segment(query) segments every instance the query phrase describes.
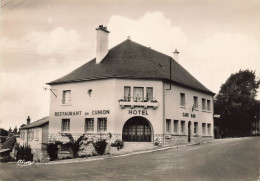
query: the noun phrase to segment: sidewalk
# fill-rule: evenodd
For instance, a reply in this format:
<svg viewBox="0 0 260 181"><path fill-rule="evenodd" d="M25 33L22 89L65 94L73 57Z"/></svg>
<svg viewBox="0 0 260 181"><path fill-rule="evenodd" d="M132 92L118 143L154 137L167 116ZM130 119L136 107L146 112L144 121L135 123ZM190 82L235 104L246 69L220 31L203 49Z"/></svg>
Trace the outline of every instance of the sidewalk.
<svg viewBox="0 0 260 181"><path fill-rule="evenodd" d="M172 145L158 146L154 146L153 143L150 143L150 146L146 147L142 146L132 147L124 148L118 151L116 147L112 147L110 148L115 150L111 150L111 154L109 155L94 156L90 157L78 158L74 158L61 160L51 161L47 163L36 163L37 165L48 164L54 164L73 163L84 162L101 160L128 156L142 154L155 152L165 150L171 149L178 148L186 146L198 145L196 143L192 143L188 144L186 143L173 146Z"/></svg>

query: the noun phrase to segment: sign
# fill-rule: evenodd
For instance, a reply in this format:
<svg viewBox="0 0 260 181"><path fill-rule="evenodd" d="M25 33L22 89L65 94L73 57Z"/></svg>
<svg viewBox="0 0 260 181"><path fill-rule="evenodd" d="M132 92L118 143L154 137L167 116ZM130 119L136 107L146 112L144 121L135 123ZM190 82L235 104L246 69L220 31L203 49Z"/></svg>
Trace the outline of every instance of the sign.
<svg viewBox="0 0 260 181"><path fill-rule="evenodd" d="M57 116L76 116L81 115L81 112L83 111L70 111L66 112L55 112L54 115Z"/></svg>
<svg viewBox="0 0 260 181"><path fill-rule="evenodd" d="M189 113L183 113L183 115L182 113L183 117L189 117ZM191 114L191 118L196 118L196 114Z"/></svg>
<svg viewBox="0 0 260 181"><path fill-rule="evenodd" d="M148 114L147 110L129 110L128 113L132 115L148 115Z"/></svg>
<svg viewBox="0 0 260 181"><path fill-rule="evenodd" d="M82 115L82 111L68 111L66 112L55 112L54 115L57 116L77 116ZM93 115L103 115L110 114L110 110L92 110L92 111L83 113L83 114L88 115L91 113Z"/></svg>
<svg viewBox="0 0 260 181"><path fill-rule="evenodd" d="M189 117L189 113L183 113L183 117Z"/></svg>
<svg viewBox="0 0 260 181"><path fill-rule="evenodd" d="M110 114L110 110L93 110L92 113L92 115L99 115Z"/></svg>

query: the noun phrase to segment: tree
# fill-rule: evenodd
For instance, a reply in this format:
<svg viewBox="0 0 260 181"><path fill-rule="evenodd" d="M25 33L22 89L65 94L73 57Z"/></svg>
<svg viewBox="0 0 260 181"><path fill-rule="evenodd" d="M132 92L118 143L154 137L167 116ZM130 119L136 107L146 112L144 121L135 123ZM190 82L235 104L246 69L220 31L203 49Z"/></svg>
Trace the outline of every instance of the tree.
<svg viewBox="0 0 260 181"><path fill-rule="evenodd" d="M2 128L0 128L0 136L8 136L8 131Z"/></svg>
<svg viewBox="0 0 260 181"><path fill-rule="evenodd" d="M17 127L16 125L13 131L14 134L17 134Z"/></svg>
<svg viewBox="0 0 260 181"><path fill-rule="evenodd" d="M252 123L256 120L256 112L255 110L256 102L255 98L260 84L260 80L256 76L254 71L248 70L240 70L239 72L231 75L224 84L222 84L221 88L218 95L216 96L215 107L215 114L220 114L220 119L215 119L215 125L219 128L222 133L222 136L243 136L250 135L251 127Z"/></svg>

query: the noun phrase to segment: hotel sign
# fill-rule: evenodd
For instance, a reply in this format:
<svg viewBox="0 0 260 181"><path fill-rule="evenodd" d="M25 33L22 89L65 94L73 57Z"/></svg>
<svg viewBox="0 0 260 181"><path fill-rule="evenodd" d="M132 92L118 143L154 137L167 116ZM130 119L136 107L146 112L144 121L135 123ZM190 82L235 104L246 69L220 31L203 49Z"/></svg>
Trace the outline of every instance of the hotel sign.
<svg viewBox="0 0 260 181"><path fill-rule="evenodd" d="M135 115L148 115L148 114L147 110L130 110L129 109L128 114Z"/></svg>

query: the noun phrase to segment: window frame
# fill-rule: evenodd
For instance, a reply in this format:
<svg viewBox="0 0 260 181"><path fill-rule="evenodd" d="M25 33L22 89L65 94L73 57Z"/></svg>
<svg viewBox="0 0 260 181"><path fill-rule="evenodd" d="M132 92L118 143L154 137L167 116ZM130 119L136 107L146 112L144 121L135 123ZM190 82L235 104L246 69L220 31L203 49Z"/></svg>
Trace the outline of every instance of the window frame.
<svg viewBox="0 0 260 181"><path fill-rule="evenodd" d="M202 111L206 111L207 107L206 109L206 99L204 98L200 99L202 100Z"/></svg>
<svg viewBox="0 0 260 181"><path fill-rule="evenodd" d="M70 90L63 90L62 95L62 105L71 105L71 95L72 91ZM68 95L65 94L68 93Z"/></svg>
<svg viewBox="0 0 260 181"><path fill-rule="evenodd" d="M199 107L198 98L197 96L193 96L193 106L194 110L198 110Z"/></svg>
<svg viewBox="0 0 260 181"><path fill-rule="evenodd" d="M207 106L207 111L210 112L211 112L211 100L207 99L206 103L207 102L206 104Z"/></svg>
<svg viewBox="0 0 260 181"><path fill-rule="evenodd" d="M130 102L131 100L131 86L124 86L124 100ZM126 90L129 89L128 95L126 95Z"/></svg>
<svg viewBox="0 0 260 181"><path fill-rule="evenodd" d="M194 122L194 134L196 134L197 136L198 132L198 122Z"/></svg>
<svg viewBox="0 0 260 181"><path fill-rule="evenodd" d="M180 131L182 134L185 133L186 129L185 131L185 121L183 120L181 120L181 130Z"/></svg>
<svg viewBox="0 0 260 181"><path fill-rule="evenodd" d="M208 136L211 136L211 124L209 122L207 125L207 132Z"/></svg>
<svg viewBox="0 0 260 181"><path fill-rule="evenodd" d="M99 117L101 118L97 118L97 132L107 132L107 117ZM101 124L100 124L103 120L104 122L103 124L102 122L102 126L101 128Z"/></svg>
<svg viewBox="0 0 260 181"><path fill-rule="evenodd" d="M186 105L186 97L185 93L180 93L180 107L184 107L185 109Z"/></svg>
<svg viewBox="0 0 260 181"><path fill-rule="evenodd" d="M146 100L148 101L150 101L154 100L153 93L154 95L153 91L153 87L146 87ZM151 93L151 95L148 95L148 93ZM151 92L148 91L150 88Z"/></svg>
<svg viewBox="0 0 260 181"><path fill-rule="evenodd" d="M144 87L133 87L133 101L136 102L143 102L144 100ZM142 89L142 94L140 98L138 94L138 97L135 91L136 90L138 89Z"/></svg>
<svg viewBox="0 0 260 181"><path fill-rule="evenodd" d="M35 132L35 140L38 141L39 139L39 129L36 129Z"/></svg>
<svg viewBox="0 0 260 181"><path fill-rule="evenodd" d="M171 133L171 119L166 119L166 133Z"/></svg>
<svg viewBox="0 0 260 181"><path fill-rule="evenodd" d="M178 132L179 129L178 127L179 125L179 120L174 120L173 123L173 130L174 128L173 132L178 134L179 130Z"/></svg>
<svg viewBox="0 0 260 181"><path fill-rule="evenodd" d="M85 118L85 132L94 132L94 118ZM88 121L92 122L90 124L91 129L87 129L88 124L87 123Z"/></svg>
<svg viewBox="0 0 260 181"><path fill-rule="evenodd" d="M70 119L68 118L64 118L63 120L62 118L61 132L70 132ZM69 123L64 123L67 122Z"/></svg>
<svg viewBox="0 0 260 181"><path fill-rule="evenodd" d="M206 124L207 123L202 123L202 135L206 135L206 126L207 128Z"/></svg>

